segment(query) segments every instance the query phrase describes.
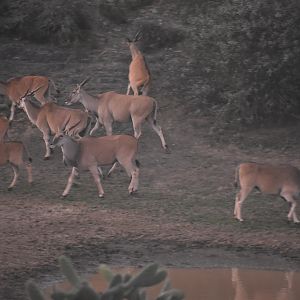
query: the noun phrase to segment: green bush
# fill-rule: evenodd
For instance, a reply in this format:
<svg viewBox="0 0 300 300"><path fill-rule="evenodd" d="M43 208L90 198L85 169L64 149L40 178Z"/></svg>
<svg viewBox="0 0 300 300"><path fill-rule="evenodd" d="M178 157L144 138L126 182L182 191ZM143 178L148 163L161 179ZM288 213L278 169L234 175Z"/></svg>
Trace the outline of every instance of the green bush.
<svg viewBox="0 0 300 300"><path fill-rule="evenodd" d="M106 19L117 24L126 23L128 14L146 5L152 4L153 0L92 0L83 2L79 0L70 1L58 0L45 1L33 0L16 0L12 1L6 0L0 2L0 34L10 35L40 43L47 43L52 42L56 44L68 45L87 40L98 32Z"/></svg>
<svg viewBox="0 0 300 300"><path fill-rule="evenodd" d="M167 275L166 271L160 269L158 265L154 263L147 266L136 275L126 274L115 274L105 265L100 266L99 270L102 274L109 284L107 289L99 293L92 288L87 281L83 279L78 275L71 262L67 257L61 256L59 260L60 267L62 272L66 277L72 287L72 290L67 292L61 291L54 291L50 297L54 300L121 300L125 299L132 300L147 300L146 293L144 289L162 282L166 279ZM156 300L182 300L184 297L183 293L179 290L171 288L169 281L166 281ZM27 292L31 300L45 300L43 293L35 283L31 280L29 280L26 285Z"/></svg>
<svg viewBox="0 0 300 300"><path fill-rule="evenodd" d="M109 20L116 24L128 23L127 22L128 16L131 12L148 5L153 3L152 2L155 0L99 0L99 9L100 15L105 17Z"/></svg>
<svg viewBox="0 0 300 300"><path fill-rule="evenodd" d="M92 28L91 23L91 19L88 12L88 6L81 2L77 1L70 1L66 2L62 0L43 1L33 0L25 1L19 0L11 1L5 0L2 4L2 13L0 16L0 31L2 34L11 35L37 42L46 43L53 42L61 44L70 44L85 39Z"/></svg>
<svg viewBox="0 0 300 300"><path fill-rule="evenodd" d="M185 76L193 78L198 76L202 80L204 88L201 96L202 102L197 104L202 108L207 107L226 123L231 122L239 122L249 124L271 120L286 120L300 115L300 11L299 1L295 0L286 1L276 0L256 0L250 1L233 0L229 1L208 1L198 8L194 7L195 11L189 21L195 28L190 37L192 41L190 45L193 69Z"/></svg>
<svg viewBox="0 0 300 300"><path fill-rule="evenodd" d="M145 23L141 24L139 29L142 33L142 37L140 41L140 49L144 52L156 51L162 48L169 47L173 46L184 39L184 34L177 29L172 29L170 26L166 27L152 23Z"/></svg>

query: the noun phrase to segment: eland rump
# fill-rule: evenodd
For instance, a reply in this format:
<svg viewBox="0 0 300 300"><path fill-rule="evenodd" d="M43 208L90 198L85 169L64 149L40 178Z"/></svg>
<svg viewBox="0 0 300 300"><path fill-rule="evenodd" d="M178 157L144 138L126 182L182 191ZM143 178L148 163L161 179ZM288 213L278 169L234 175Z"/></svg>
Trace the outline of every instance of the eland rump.
<svg viewBox="0 0 300 300"><path fill-rule="evenodd" d="M279 195L288 202L291 206L287 217L289 221L293 220L295 224L300 222L296 214L296 209L300 194L300 170L293 166L285 164L281 165L273 165L265 163L256 163L252 162L250 163L242 163L236 168L235 181L235 185L240 186L240 190L236 195L234 211L234 215L239 221L243 221L241 212L242 204L253 189L256 188L264 194Z"/></svg>
<svg viewBox="0 0 300 300"><path fill-rule="evenodd" d="M74 181L74 177L78 175L80 171L84 171L89 170L93 177L97 186L99 198L104 196L104 192L99 175L99 169L101 166L112 165L118 162L126 171L128 176L132 178L128 188L130 194L137 191L139 179L139 163L136 159L138 144L137 139L128 135L120 135L97 137L86 136L78 140L75 140L68 136L64 135L61 135L53 140L52 147L60 146L62 150L64 164L72 167L72 171L68 179L67 185L62 195L64 197L68 195Z"/></svg>

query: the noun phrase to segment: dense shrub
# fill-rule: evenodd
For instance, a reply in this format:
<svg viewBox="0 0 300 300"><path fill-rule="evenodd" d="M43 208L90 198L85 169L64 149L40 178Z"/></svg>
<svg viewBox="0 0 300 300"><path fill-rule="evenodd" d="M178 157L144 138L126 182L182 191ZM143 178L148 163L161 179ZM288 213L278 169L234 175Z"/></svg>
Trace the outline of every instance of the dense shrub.
<svg viewBox="0 0 300 300"><path fill-rule="evenodd" d="M210 107L218 114L218 119L227 122L234 122L253 123L265 120L285 120L291 117L300 115L300 8L298 0L283 1L279 0L256 0L252 1L232 0L221 2L208 2L197 11L201 14L189 20L197 29L191 33L192 46L190 47L194 68L187 76L200 76L204 83L205 88L202 96L202 106Z"/></svg>
<svg viewBox="0 0 300 300"><path fill-rule="evenodd" d="M170 27L167 28L153 23L143 23L139 29L142 33L142 38L140 41L140 48L143 52L156 51L162 48L172 46L177 43L184 39L184 34L180 31L176 29L173 29Z"/></svg>
<svg viewBox="0 0 300 300"><path fill-rule="evenodd" d="M59 258L60 267L62 272L66 277L72 288L70 291L60 291L54 290L50 297L54 300L68 300L66 299L80 300L148 300L146 288L156 285L164 281L164 285L162 287L156 300L184 300L184 293L180 290L172 288L169 279L165 280L167 277L167 272L161 269L158 264L154 263L149 265L144 268L137 274L115 274L105 265L100 265L99 271L109 284L106 289L100 292L98 292L91 286L87 280L81 278L77 273L70 259L64 256ZM45 300L46 298L43 293L33 280L29 280L26 285L26 290L31 300Z"/></svg>
<svg viewBox="0 0 300 300"><path fill-rule="evenodd" d="M236 123L252 124L272 120L288 120L300 118L300 2L296 0L255 0L251 1L239 0L188 0L184 1L176 0L90 0L85 2L56 0L49 1L27 0L2 0L0 4L0 33L11 34L27 39L45 42L52 41L58 44L71 44L87 39L92 34L101 32L101 23L125 23L137 14L136 10L150 4L163 8L159 11L171 20L176 18L177 28L184 28L185 33L170 29L174 27L144 21L140 16L140 28L144 32L140 48L145 51L167 47L183 40L182 44L185 62L177 61L170 65L168 72L173 75L169 88L185 95L190 101L193 111L197 111L196 107L215 114L221 124Z"/></svg>
<svg viewBox="0 0 300 300"><path fill-rule="evenodd" d="M116 24L120 24L125 23L127 22L128 16L131 12L150 4L155 0L99 0L99 9L100 15L105 17L109 20Z"/></svg>
<svg viewBox="0 0 300 300"><path fill-rule="evenodd" d="M14 35L26 39L39 42L53 42L61 44L70 44L83 39L87 38L89 32L91 28L90 18L88 12L88 4L77 1L72 1L66 2L62 0L44 1L33 0L27 1L18 0L12 1L7 0L2 2L2 12L0 16L1 33Z"/></svg>
<svg viewBox="0 0 300 300"><path fill-rule="evenodd" d="M46 43L51 42L58 44L68 45L87 40L92 36L99 32L99 30L106 20L110 21L117 24L126 23L128 16L131 12L144 6L151 4L154 0L96 0L84 1L76 0L72 1L56 0L47 1L31 0L16 0L12 1L6 0L0 1L0 33L33 41Z"/></svg>

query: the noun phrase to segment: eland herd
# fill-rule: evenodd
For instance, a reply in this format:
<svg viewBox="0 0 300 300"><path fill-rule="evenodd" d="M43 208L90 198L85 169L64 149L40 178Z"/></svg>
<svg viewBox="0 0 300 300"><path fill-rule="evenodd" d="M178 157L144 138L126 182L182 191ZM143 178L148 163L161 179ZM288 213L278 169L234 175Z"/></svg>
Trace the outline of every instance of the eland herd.
<svg viewBox="0 0 300 300"><path fill-rule="evenodd" d="M131 179L128 189L130 195L138 190L139 178L139 162L136 157L138 149L138 140L141 135L142 124L146 121L160 138L161 144L166 153L170 152L161 128L157 123L157 115L158 105L156 100L148 95L151 81L151 75L144 57L135 43L143 37L139 31L133 40L127 39L132 58L129 68L127 94L121 94L111 91L95 95L90 94L82 87L88 82L89 78L78 84L65 101L66 106L62 106L51 100L51 86L59 94L55 84L50 78L43 76L26 76L12 78L6 81L0 81L0 94L5 95L11 103L11 107L9 119L0 115L0 166L8 164L12 167L15 176L7 189L11 190L15 185L19 174L19 168L24 164L28 174L28 182L32 184L32 160L24 143L20 141L10 141L7 133L13 122L16 106L23 109L31 123L41 131L46 149L45 160L50 158L52 148L61 147L64 165L73 167L62 196L68 196L75 177L79 172L87 170L91 172L97 187L99 197L104 197L104 192L100 178L102 166L112 166L107 175L112 172L118 163L125 169L127 174ZM288 220L296 223L300 222L296 214L296 209L300 194L300 170L290 165L275 165L251 162L239 164L236 169L235 180L235 185L240 188L236 196L234 210L234 216L238 221L243 221L241 210L243 203L252 190L256 188L262 193L267 194L279 195L290 204ZM113 135L112 126L114 122L128 122L132 121L134 136L128 135ZM101 125L105 128L106 136L96 137L92 135ZM84 106L84 110L68 107L79 102ZM39 102L37 103L31 100L32 96ZM134 95L129 95L132 89Z"/></svg>

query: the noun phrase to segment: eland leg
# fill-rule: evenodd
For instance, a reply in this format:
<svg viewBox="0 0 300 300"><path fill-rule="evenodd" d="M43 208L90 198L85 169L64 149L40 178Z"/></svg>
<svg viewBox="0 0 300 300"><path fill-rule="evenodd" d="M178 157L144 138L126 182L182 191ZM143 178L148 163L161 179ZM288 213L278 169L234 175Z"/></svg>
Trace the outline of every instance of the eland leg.
<svg viewBox="0 0 300 300"><path fill-rule="evenodd" d="M137 166L131 173L131 180L128 188L129 194L131 194L137 191L138 190L139 182L139 169Z"/></svg>
<svg viewBox="0 0 300 300"><path fill-rule="evenodd" d="M147 82L143 87L142 91L142 95L148 95L150 87L150 82Z"/></svg>
<svg viewBox="0 0 300 300"><path fill-rule="evenodd" d="M241 211L242 209L242 205L245 200L249 194L251 192L252 188L241 188L241 190L237 193L235 202L234 215L235 218L242 222L243 220Z"/></svg>
<svg viewBox="0 0 300 300"><path fill-rule="evenodd" d="M126 95L129 95L130 94L131 86L129 82Z"/></svg>
<svg viewBox="0 0 300 300"><path fill-rule="evenodd" d="M139 118L135 118L133 115L132 117L132 121L134 133L134 137L137 139L139 139L142 133L142 120Z"/></svg>
<svg viewBox="0 0 300 300"><path fill-rule="evenodd" d="M92 166L94 167L90 167L89 170L91 173L97 186L98 190L98 194L100 198L104 197L104 192L99 175L99 171L97 166Z"/></svg>
<svg viewBox="0 0 300 300"><path fill-rule="evenodd" d="M44 133L43 132L43 137L45 144L46 149L46 153L44 157L44 160L48 160L50 157L51 153L50 142L49 144L50 137L48 132Z"/></svg>
<svg viewBox="0 0 300 300"><path fill-rule="evenodd" d="M77 176L78 172L75 167L73 167L70 175L68 179L68 181L65 189L62 195L62 197L66 197L68 195L74 181L74 177Z"/></svg>
<svg viewBox="0 0 300 300"><path fill-rule="evenodd" d="M104 123L105 131L106 129L106 134L107 136L111 136L112 134L112 122L114 121L110 120L106 120Z"/></svg>
<svg viewBox="0 0 300 300"><path fill-rule="evenodd" d="M131 179L128 189L129 194L131 194L137 191L138 190L139 180L139 163L136 159L133 163L133 160L131 159L127 159L123 160L123 159L118 162L122 165L126 171L128 176L132 178Z"/></svg>
<svg viewBox="0 0 300 300"><path fill-rule="evenodd" d="M12 103L10 110L10 114L9 121L12 121L14 117L16 104L17 103L13 102Z"/></svg>
<svg viewBox="0 0 300 300"><path fill-rule="evenodd" d="M92 135L100 126L99 120L97 119L96 118L96 122L94 126L91 130L89 134L90 135Z"/></svg>
<svg viewBox="0 0 300 300"><path fill-rule="evenodd" d="M139 94L138 86L134 85L136 84L131 84L131 89L133 90L134 96L138 96Z"/></svg>
<svg viewBox="0 0 300 300"><path fill-rule="evenodd" d="M291 193L287 192L283 192L280 194L288 203L292 204L291 205L287 218L288 217L289 222L290 220L291 222L292 218L294 223L300 223L300 222L296 214L295 208L296 210L297 203L295 199Z"/></svg>
<svg viewBox="0 0 300 300"><path fill-rule="evenodd" d="M12 190L15 185L19 175L19 170L18 166L15 165L11 163L10 164L13 170L14 174L14 176L13 180L10 185L9 184L8 190Z"/></svg>
<svg viewBox="0 0 300 300"><path fill-rule="evenodd" d="M32 164L30 163L26 163L25 166L27 171L28 177L28 182L30 185L33 181L32 174Z"/></svg>
<svg viewBox="0 0 300 300"><path fill-rule="evenodd" d="M156 124L156 122L150 115L147 119L148 122L155 132L159 137L161 141L162 146L166 153L170 153L170 151L164 137L163 132L160 126Z"/></svg>
<svg viewBox="0 0 300 300"><path fill-rule="evenodd" d="M112 172L114 171L118 164L118 162L115 162L108 172L106 176L107 177L109 177Z"/></svg>

